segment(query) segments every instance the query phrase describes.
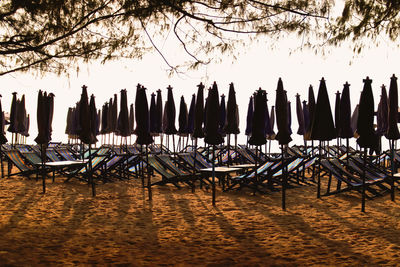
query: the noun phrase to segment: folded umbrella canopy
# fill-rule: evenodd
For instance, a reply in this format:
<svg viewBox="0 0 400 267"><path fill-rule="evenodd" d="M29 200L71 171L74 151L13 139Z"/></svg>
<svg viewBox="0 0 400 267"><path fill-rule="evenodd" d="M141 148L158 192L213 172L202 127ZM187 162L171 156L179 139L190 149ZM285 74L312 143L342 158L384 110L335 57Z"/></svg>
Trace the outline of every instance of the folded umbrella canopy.
<svg viewBox="0 0 400 267"><path fill-rule="evenodd" d="M7 143L8 140L7 139L5 135L4 129L5 125L5 121L4 114L2 110L1 99L1 94L0 97L0 148L1 150L1 145Z"/></svg>
<svg viewBox="0 0 400 267"><path fill-rule="evenodd" d="M226 135L225 131L225 127L227 119L225 101L225 96L226 95L222 94L220 103L218 115L219 115L218 119L219 125L219 131L223 137Z"/></svg>
<svg viewBox="0 0 400 267"><path fill-rule="evenodd" d="M248 108L247 112L246 121L245 135L249 136L251 135L252 127L253 115L254 111L254 107L253 96L250 96L249 102L248 104Z"/></svg>
<svg viewBox="0 0 400 267"><path fill-rule="evenodd" d="M390 140L391 155L392 177L396 171L397 173L397 168L396 163L394 159L395 155L395 143L394 141L400 138L400 135L397 124L398 122L398 93L397 78L394 74L391 78L389 90L388 116L388 128L385 137ZM391 198L393 202L395 198L394 192L395 192L394 180L394 176L391 182Z"/></svg>
<svg viewBox="0 0 400 267"><path fill-rule="evenodd" d="M167 88L168 91L167 96L167 100L165 108L166 121L167 123L164 133L168 135L176 134L177 130L175 126L176 112L174 99L172 89L173 88L169 85Z"/></svg>
<svg viewBox="0 0 400 267"><path fill-rule="evenodd" d="M204 136L203 126L204 116L204 86L201 82L197 87L198 87L195 109L194 120L194 126L193 137L196 138L203 138Z"/></svg>
<svg viewBox="0 0 400 267"><path fill-rule="evenodd" d="M385 85L382 85L381 90L380 103L379 101L377 112L377 129L376 131L379 136L382 136L387 132L388 128L388 98Z"/></svg>
<svg viewBox="0 0 400 267"><path fill-rule="evenodd" d="M188 126L188 132L189 134L193 134L194 128L194 117L195 113L196 95L194 94L192 94L192 98L191 103L189 108L188 117L188 123L187 128Z"/></svg>
<svg viewBox="0 0 400 267"><path fill-rule="evenodd" d="M16 117L17 113L17 94L16 92L12 92L13 96L10 111L10 123L8 128L7 131L13 133L17 133L17 121Z"/></svg>
<svg viewBox="0 0 400 267"><path fill-rule="evenodd" d="M397 125L398 121L398 95L397 76L396 78L394 74L391 78L389 90L388 116L388 128L385 137L390 140L396 140L400 138L400 135L399 130Z"/></svg>
<svg viewBox="0 0 400 267"><path fill-rule="evenodd" d="M361 209L363 213L365 210L365 183L366 169L365 171L366 164L367 150L368 148L372 150L377 151L379 146L377 133L376 135L373 124L374 120L374 101L371 84L372 84L372 80L368 77L362 81L365 83L363 89L361 93L359 105L359 115L357 121L357 132L359 136L357 142L361 148L364 148L364 164L362 182L362 205Z"/></svg>
<svg viewBox="0 0 400 267"><path fill-rule="evenodd" d="M151 95L150 105L149 118L149 130L152 136L158 135L157 128L158 130L158 126L157 124L159 120L158 116L157 118L158 113L157 112L156 99L156 95L157 94L153 93Z"/></svg>
<svg viewBox="0 0 400 267"><path fill-rule="evenodd" d="M182 136L186 136L188 133L188 113L187 106L184 99L184 96L181 96L179 111L178 120L179 127L178 130L178 134Z"/></svg>
<svg viewBox="0 0 400 267"><path fill-rule="evenodd" d="M335 131L337 139L339 137L340 121L341 120L340 115L340 107L341 109L340 102L341 101L340 92L338 91L336 92L335 105L335 120L334 118L335 126Z"/></svg>
<svg viewBox="0 0 400 267"><path fill-rule="evenodd" d="M137 86L137 92L135 100L135 108L136 126L137 124L136 132L137 138L135 143L142 145L147 145L152 143L153 139L150 134L149 129L149 112L147 98L145 88L139 84Z"/></svg>
<svg viewBox="0 0 400 267"><path fill-rule="evenodd" d="M118 134L121 136L126 137L130 135L129 120L128 104L127 97L127 93L126 89L122 89L121 91L120 106L120 110L118 118L117 129Z"/></svg>
<svg viewBox="0 0 400 267"><path fill-rule="evenodd" d="M292 139L290 136L288 118L288 108L286 95L283 88L283 83L281 79L282 78L279 78L276 93L276 101L275 105L276 113L276 120L278 129L278 133L276 134L275 139L279 141L279 144L284 145L288 144Z"/></svg>
<svg viewBox="0 0 400 267"><path fill-rule="evenodd" d="M306 134L305 133L305 122L303 110L299 94L296 94L296 112L298 123L298 129L297 134L302 135Z"/></svg>
<svg viewBox="0 0 400 267"><path fill-rule="evenodd" d="M216 82L214 82L212 88L208 92L208 102L206 110L206 115L207 117L205 127L205 137L204 141L208 144L213 145L213 157L212 164L213 168L212 175L212 204L215 205L215 170L214 172L215 164L215 146L219 144L223 143L223 139L221 135L218 130L219 127L218 118L219 105L219 101L218 90Z"/></svg>
<svg viewBox="0 0 400 267"><path fill-rule="evenodd" d="M312 85L310 85L308 91L308 107L310 122L308 128L307 127L306 132L305 139L307 140L311 140L311 132L312 124L314 119L315 107L315 98L313 89Z"/></svg>
<svg viewBox="0 0 400 267"><path fill-rule="evenodd" d="M354 136L354 132L351 126L351 110L350 95L349 91L350 83L346 82L342 91L340 102L340 120L338 132L339 137L349 139L347 138L351 138Z"/></svg>
<svg viewBox="0 0 400 267"><path fill-rule="evenodd" d="M158 88L157 92L156 111L157 114L155 124L155 133L160 134L163 132L162 127L163 109L162 97L160 88L159 90Z"/></svg>
<svg viewBox="0 0 400 267"><path fill-rule="evenodd" d="M335 130L331 108L326 86L324 78L322 78L320 83L317 100L314 111L311 132L311 140L327 141L331 140L335 138Z"/></svg>
<svg viewBox="0 0 400 267"><path fill-rule="evenodd" d="M256 91L256 93L254 103L254 111L252 121L252 130L251 135L249 140L249 144L258 146L262 145L266 143L265 124L265 118L266 112L265 114L266 104L266 92L260 88Z"/></svg>

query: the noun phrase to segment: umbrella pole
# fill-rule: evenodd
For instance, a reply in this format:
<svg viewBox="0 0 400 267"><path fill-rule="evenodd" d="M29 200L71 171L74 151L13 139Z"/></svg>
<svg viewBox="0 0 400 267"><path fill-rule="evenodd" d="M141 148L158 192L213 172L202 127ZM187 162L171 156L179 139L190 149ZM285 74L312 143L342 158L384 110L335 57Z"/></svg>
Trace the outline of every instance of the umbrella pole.
<svg viewBox="0 0 400 267"><path fill-rule="evenodd" d="M142 159L140 163L141 166L139 168L140 170L139 171L141 178L142 184L142 188L145 188L144 181L145 177L144 176L144 164ZM142 156L143 150L143 146L141 143L140 148L140 153ZM146 154L147 156L147 153Z"/></svg>
<svg viewBox="0 0 400 267"><path fill-rule="evenodd" d="M173 147L173 153L174 155L176 151L175 146L175 134L172 135Z"/></svg>
<svg viewBox="0 0 400 267"><path fill-rule="evenodd" d="M227 139L227 145L228 159L227 166L229 167L231 164L230 147L230 134L228 134Z"/></svg>
<svg viewBox="0 0 400 267"><path fill-rule="evenodd" d="M362 188L362 200L361 211L364 212L365 212L365 197L366 199L365 190L366 170L367 152L367 148L364 148L364 154L363 171Z"/></svg>
<svg viewBox="0 0 400 267"><path fill-rule="evenodd" d="M394 156L395 158L395 152L394 141L393 139L391 143L389 139L389 141L391 152L391 168L392 172L391 187L391 200L394 201L395 201L395 189L394 182L395 176L394 178L395 170L395 161Z"/></svg>
<svg viewBox="0 0 400 267"><path fill-rule="evenodd" d="M319 143L319 147L318 164L318 172L317 179L318 177L317 188L317 198L321 198L320 194L321 184L320 178L321 174L320 175L321 169L321 161L322 153L321 140Z"/></svg>
<svg viewBox="0 0 400 267"><path fill-rule="evenodd" d="M92 160L91 149L91 145L89 142L89 183L91 184L92 190L92 196L94 197L96 196L96 192L95 185L92 173Z"/></svg>
<svg viewBox="0 0 400 267"><path fill-rule="evenodd" d="M4 177L4 171L3 160L2 149L2 145L0 145L0 154L1 168L1 173L3 179Z"/></svg>
<svg viewBox="0 0 400 267"><path fill-rule="evenodd" d="M147 179L148 187L149 201L152 201L152 197L151 180L151 175L149 171L148 166L146 167L147 169L147 175L148 181ZM148 162L148 146L146 143L146 162Z"/></svg>
<svg viewBox="0 0 400 267"><path fill-rule="evenodd" d="M281 148L281 153L282 169L282 204L282 210L286 211L286 167L284 165L284 146L282 143Z"/></svg>
<svg viewBox="0 0 400 267"><path fill-rule="evenodd" d="M46 184L45 177L46 179L45 168L45 148L44 144L41 144L41 153L42 165L41 163L42 171L42 180L43 194L45 194L46 190Z"/></svg>
<svg viewBox="0 0 400 267"><path fill-rule="evenodd" d="M212 205L215 206L216 204L216 199L215 201L216 195L215 189L216 191L215 184L215 152L215 145L213 145L212 156Z"/></svg>

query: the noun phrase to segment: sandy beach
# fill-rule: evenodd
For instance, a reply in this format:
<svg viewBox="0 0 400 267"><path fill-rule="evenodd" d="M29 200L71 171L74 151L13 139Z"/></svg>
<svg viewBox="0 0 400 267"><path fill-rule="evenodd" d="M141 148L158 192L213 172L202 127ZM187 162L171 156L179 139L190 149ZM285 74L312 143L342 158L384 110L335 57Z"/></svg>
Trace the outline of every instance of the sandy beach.
<svg viewBox="0 0 400 267"><path fill-rule="evenodd" d="M149 202L139 180L120 181L97 185L97 197L92 197L89 186L74 179L65 184L62 177L58 177L54 183L48 180L47 192L43 196L40 181L17 176L0 179L0 266L75 266L79 265L154 266L261 266L349 265L356 266L398 265L400 261L400 200L392 202L389 195L367 201L366 214L360 211L360 194L352 192L316 199L316 186L304 186L287 191L287 211L281 211L281 192L273 192L263 195L253 195L247 191L223 192L217 187L217 206L211 206L211 191L197 188L194 194L189 187L180 189L170 186L158 186L153 188L153 201Z"/></svg>

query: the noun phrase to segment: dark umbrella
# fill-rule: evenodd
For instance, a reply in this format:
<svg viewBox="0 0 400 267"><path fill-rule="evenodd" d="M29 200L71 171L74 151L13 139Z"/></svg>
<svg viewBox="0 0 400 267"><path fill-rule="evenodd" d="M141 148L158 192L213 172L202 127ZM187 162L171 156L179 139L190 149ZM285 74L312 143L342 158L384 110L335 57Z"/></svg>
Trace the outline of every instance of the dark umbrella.
<svg viewBox="0 0 400 267"><path fill-rule="evenodd" d="M103 134L103 135L108 133L108 116L109 118L108 112L109 106L107 101L102 107L101 120L101 129L100 133Z"/></svg>
<svg viewBox="0 0 400 267"><path fill-rule="evenodd" d="M339 138L340 120L340 100L341 102L340 92L338 91L336 92L335 105L335 117L334 121L335 123L336 135L337 139Z"/></svg>
<svg viewBox="0 0 400 267"><path fill-rule="evenodd" d="M304 126L305 132L309 127L310 123L310 119L309 108L307 104L307 101L305 100L303 100L302 104L303 114L304 122Z"/></svg>
<svg viewBox="0 0 400 267"><path fill-rule="evenodd" d="M319 147L320 145L319 160L319 164L321 159L322 153L321 145L321 141L328 141L335 138L335 129L331 109L325 81L323 77L320 82L317 100L315 107L311 129L311 140L320 140ZM320 198L320 170L318 173L318 182L317 197ZM317 165L320 166L320 164Z"/></svg>
<svg viewBox="0 0 400 267"><path fill-rule="evenodd" d="M350 84L346 82L342 91L340 102L340 112L339 117L340 115L339 127L337 128L338 136L341 138L346 138L346 142L347 152L349 151L349 138L351 138L354 136L354 132L351 126L351 107L349 90Z"/></svg>
<svg viewBox="0 0 400 267"><path fill-rule="evenodd" d="M156 95L157 94L153 93L151 95L150 107L149 116L149 122L150 126L149 127L150 133L154 136L158 134L157 129L158 131L158 126L159 118L157 117L158 113L157 114L156 97L155 99Z"/></svg>
<svg viewBox="0 0 400 267"><path fill-rule="evenodd" d="M174 136L177 132L175 125L176 112L174 99L172 91L172 87L169 85L167 88L168 92L167 93L167 101L165 106L166 124L167 122L164 132L167 136L172 135L173 145L173 150L175 153L175 140Z"/></svg>
<svg viewBox="0 0 400 267"><path fill-rule="evenodd" d="M194 128L194 119L195 111L196 97L193 93L191 103L189 108L188 117L188 132L189 134L193 134Z"/></svg>
<svg viewBox="0 0 400 267"><path fill-rule="evenodd" d="M178 132L178 134L183 135L187 135L187 125L188 113L187 106L184 99L184 96L181 96L179 111L178 120L179 127Z"/></svg>
<svg viewBox="0 0 400 267"><path fill-rule="evenodd" d="M4 129L5 123L4 112L3 114L1 102L0 100L0 154L1 152L3 143L4 145L8 141L5 135ZM1 156L0 155L1 165L1 170L2 178L4 178L3 158L2 156ZM0 97L1 99L1 94Z"/></svg>
<svg viewBox="0 0 400 267"><path fill-rule="evenodd" d="M44 95L40 89L38 94L37 115L38 135L35 139L35 142L41 145L42 172L43 186L43 194L46 190L45 181L45 169L46 153L45 151L47 147L48 143L51 139L51 126L53 114L52 115L53 110L52 105L53 107L53 99L54 95L52 94L47 95L46 91Z"/></svg>
<svg viewBox="0 0 400 267"><path fill-rule="evenodd" d="M22 95L21 99L18 103L17 108L16 121L17 119L17 132L21 135L23 135L26 131L26 116L25 99L25 95Z"/></svg>
<svg viewBox="0 0 400 267"><path fill-rule="evenodd" d="M155 132L160 134L163 132L162 129L162 123L163 111L163 107L161 91L159 88L157 91L156 111L157 113L156 119L157 117L156 124L156 130Z"/></svg>
<svg viewBox="0 0 400 267"><path fill-rule="evenodd" d="M359 104L357 104L352 114L351 119L351 127L353 132L353 136L356 137L357 133L356 134L357 127L357 123L359 112Z"/></svg>
<svg viewBox="0 0 400 267"><path fill-rule="evenodd" d="M283 88L283 81L279 77L276 93L276 105L275 103L276 111L276 119L278 128L278 132L275 138L278 140L281 147L281 154L282 166L284 163L284 146L288 145L288 144L292 139L288 128L289 124L287 120L288 120L288 108L286 95ZM282 209L286 211L286 181L287 177L286 168L285 166L282 173L283 177L282 188Z"/></svg>
<svg viewBox="0 0 400 267"><path fill-rule="evenodd" d="M306 134L305 133L305 122L303 110L299 94L296 94L296 113L299 127L298 128L297 134L302 135Z"/></svg>
<svg viewBox="0 0 400 267"><path fill-rule="evenodd" d="M198 90L197 95L195 108L194 127L193 137L196 138L204 138L203 124L204 104L204 94L203 89L204 91L204 86L201 82L198 86Z"/></svg>
<svg viewBox="0 0 400 267"><path fill-rule="evenodd" d="M344 138L350 138L354 136L354 132L351 126L351 107L349 89L350 85L346 82L343 89L340 101L340 115L339 133L339 137Z"/></svg>
<svg viewBox="0 0 400 267"><path fill-rule="evenodd" d="M83 85L82 90L81 98L79 104L79 122L81 130L80 129L79 136L80 140L85 144L89 144L89 168L88 181L92 186L92 195L94 196L96 195L95 186L91 172L92 168L91 155L91 144L95 144L97 141L94 131L91 128L95 126L92 123L93 117L89 103L87 90L87 86Z"/></svg>
<svg viewBox="0 0 400 267"><path fill-rule="evenodd" d="M389 145L391 139L392 143L390 147L391 147L392 160L392 176L393 176L397 169L394 159L395 148L395 144L394 140L400 139L400 134L397 126L398 118L397 119L398 113L398 93L397 78L394 74L391 78L389 90L388 116L388 127L387 132L385 135L386 138L389 139ZM391 185L391 198L393 202L395 198L394 191L395 190L394 183L394 177L392 177Z"/></svg>
<svg viewBox="0 0 400 267"><path fill-rule="evenodd" d="M129 125L130 133L130 137L131 139L131 135L134 134L134 123L135 119L134 114L134 108L133 104L130 104L129 119Z"/></svg>
<svg viewBox="0 0 400 267"><path fill-rule="evenodd" d="M323 141L327 141L331 140L335 138L335 129L331 109L328 95L326 85L324 78L322 78L320 82L320 86L319 88L317 101L314 112L311 133L311 139L316 140Z"/></svg>
<svg viewBox="0 0 400 267"><path fill-rule="evenodd" d="M259 146L266 144L265 124L265 120L266 112L265 114L266 106L266 92L260 88L256 92L254 99L254 111L252 119L252 126L251 135L248 142L251 145L256 145L255 170L256 170L255 177L256 182L258 178L257 176L258 150Z"/></svg>
<svg viewBox="0 0 400 267"><path fill-rule="evenodd" d="M374 121L374 101L371 84L372 80L368 77L363 80L364 84L363 90L360 97L359 108L359 114L357 122L357 132L359 136L357 142L361 148L364 148L364 164L362 182L363 182L362 189L362 212L365 212L365 186L366 164L367 150L368 148L377 152L379 144L378 141L378 137L375 132L373 123Z"/></svg>
<svg viewBox="0 0 400 267"><path fill-rule="evenodd" d="M219 104L219 99L218 90L216 82L214 82L212 88L208 92L208 103L206 111L207 118L205 128L205 142L213 146L212 172L212 203L215 207L215 146L219 144L223 143L223 139L221 135L218 130L219 123L216 117L218 118Z"/></svg>
<svg viewBox="0 0 400 267"><path fill-rule="evenodd" d="M250 96L249 102L248 104L248 108L247 112L246 121L245 135L250 136L251 136L252 128L253 117L254 111L254 103L253 96Z"/></svg>
<svg viewBox="0 0 400 267"><path fill-rule="evenodd" d="M153 143L153 139L149 131L149 111L146 93L144 87L139 84L137 86L137 91L135 101L135 106L136 126L137 124L136 132L137 138L136 143L140 145L146 145L146 161L148 161L147 145ZM148 173L148 184L149 200L152 200L150 173Z"/></svg>
<svg viewBox="0 0 400 267"><path fill-rule="evenodd" d="M121 90L120 107L120 112L119 112L117 128L119 135L126 138L126 137L130 135L129 122L128 104L127 97L127 93L126 89L122 89L124 90Z"/></svg>
<svg viewBox="0 0 400 267"><path fill-rule="evenodd" d="M2 110L1 100L0 101L0 148L1 150L1 145L5 144L8 141L5 135L4 129L5 125L5 121L4 114ZM1 95L0 94L0 99L1 99Z"/></svg>
<svg viewBox="0 0 400 267"><path fill-rule="evenodd" d="M16 118L17 108L17 96L16 98L17 93L16 92L12 92L13 96L10 111L10 123L8 128L7 131L12 133L12 142L14 141L13 138L13 134L16 133L17 133L17 122Z"/></svg>
<svg viewBox="0 0 400 267"><path fill-rule="evenodd" d="M228 97L226 113L227 111L227 119L226 123L225 132L228 136L227 138L228 156L228 162L230 162L230 154L229 150L230 146L230 135L233 134L235 135L235 151L237 148L237 136L240 132L239 128L238 113L238 108L236 100L236 95L233 83L230 83Z"/></svg>
<svg viewBox="0 0 400 267"><path fill-rule="evenodd" d="M388 98L386 90L386 86L382 85L381 90L380 103L379 101L377 112L377 134L381 136L382 136L387 132L388 128Z"/></svg>
<svg viewBox="0 0 400 267"><path fill-rule="evenodd" d="M314 119L315 107L315 98L313 89L312 85L309 86L308 95L308 106L310 121L309 126L306 130L306 134L305 136L306 140L311 140L311 132L312 124Z"/></svg>
<svg viewBox="0 0 400 267"><path fill-rule="evenodd" d="M218 119L219 123L219 131L223 137L227 134L225 132L225 127L227 119L225 101L225 96L226 95L222 94L218 113L219 117Z"/></svg>
<svg viewBox="0 0 400 267"><path fill-rule="evenodd" d="M271 108L270 117L270 121L272 133L269 137L270 140L275 139L276 135L274 131L275 119L275 106L272 106Z"/></svg>

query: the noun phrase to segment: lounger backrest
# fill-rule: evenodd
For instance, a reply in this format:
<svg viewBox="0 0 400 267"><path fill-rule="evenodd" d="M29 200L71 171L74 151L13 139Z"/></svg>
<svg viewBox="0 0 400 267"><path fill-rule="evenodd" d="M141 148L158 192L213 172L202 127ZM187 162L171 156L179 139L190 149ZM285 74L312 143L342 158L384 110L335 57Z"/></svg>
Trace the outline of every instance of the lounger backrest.
<svg viewBox="0 0 400 267"><path fill-rule="evenodd" d="M165 165L177 174L180 175L186 175L189 173L182 171L184 170L179 169L174 163L169 156L165 155L158 155L157 158L161 160Z"/></svg>
<svg viewBox="0 0 400 267"><path fill-rule="evenodd" d="M176 176L170 171L163 166L162 165L161 163L152 156L149 156L148 158L148 162L151 167L157 172L163 176L167 178L170 178Z"/></svg>
<svg viewBox="0 0 400 267"><path fill-rule="evenodd" d="M21 154L18 150L13 149L9 149L11 150L4 151L5 154L20 171L25 171L32 170L32 168L30 166L26 165L23 158Z"/></svg>

